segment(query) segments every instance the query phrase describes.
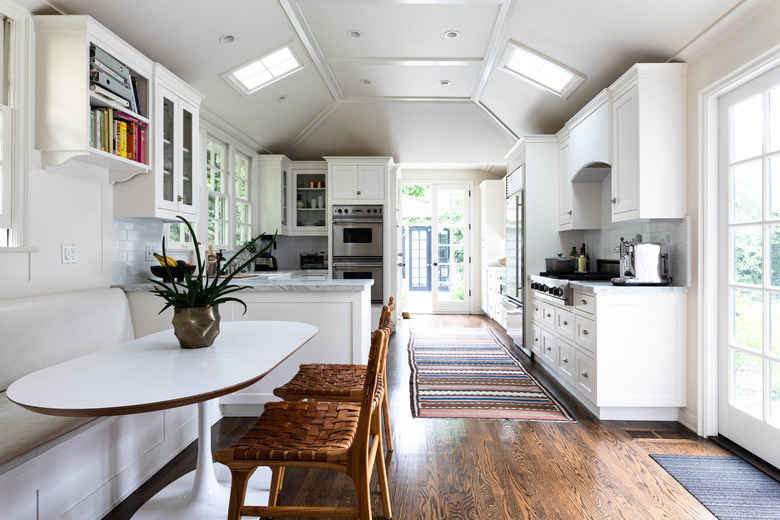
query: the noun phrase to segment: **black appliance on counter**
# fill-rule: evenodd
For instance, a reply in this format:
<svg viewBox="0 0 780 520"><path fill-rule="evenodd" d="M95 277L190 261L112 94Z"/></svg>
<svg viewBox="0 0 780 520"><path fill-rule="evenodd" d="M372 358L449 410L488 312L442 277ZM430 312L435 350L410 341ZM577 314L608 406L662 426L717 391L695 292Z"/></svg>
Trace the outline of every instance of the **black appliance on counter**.
<svg viewBox="0 0 780 520"><path fill-rule="evenodd" d="M277 249L277 243L274 241L272 248L267 251L255 260L255 271L278 271L278 266L277 260L270 251ZM258 242L258 248L261 250L265 249L270 244L274 237L268 237L262 236Z"/></svg>
<svg viewBox="0 0 780 520"><path fill-rule="evenodd" d="M302 252L300 255L300 269L304 270L309 269L328 269L328 258L327 254L323 252L315 253L310 253Z"/></svg>

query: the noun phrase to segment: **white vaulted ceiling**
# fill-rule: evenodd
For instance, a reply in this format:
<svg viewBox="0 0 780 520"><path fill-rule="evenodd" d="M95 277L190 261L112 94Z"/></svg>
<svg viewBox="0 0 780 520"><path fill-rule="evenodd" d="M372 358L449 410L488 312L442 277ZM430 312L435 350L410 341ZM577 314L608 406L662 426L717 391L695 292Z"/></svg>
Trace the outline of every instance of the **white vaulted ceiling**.
<svg viewBox="0 0 780 520"><path fill-rule="evenodd" d="M720 20L750 16L768 0L489 0L438 1L318 0L133 0L131 9L117 9L117 2L102 0L51 0L48 4L64 14L89 14L149 57L160 62L205 95L204 115L217 116L250 138L260 151L286 154L295 160L315 160L327 155L390 155L399 163L500 163L520 135L555 132L577 111L636 62L662 62L684 58L687 46ZM509 40L531 48L584 75L586 79L566 100L538 89L497 68ZM304 68L249 96L242 96L219 75L290 42L299 50ZM233 44L219 44L221 34L236 35ZM446 38L447 31L458 31L458 38Z"/></svg>

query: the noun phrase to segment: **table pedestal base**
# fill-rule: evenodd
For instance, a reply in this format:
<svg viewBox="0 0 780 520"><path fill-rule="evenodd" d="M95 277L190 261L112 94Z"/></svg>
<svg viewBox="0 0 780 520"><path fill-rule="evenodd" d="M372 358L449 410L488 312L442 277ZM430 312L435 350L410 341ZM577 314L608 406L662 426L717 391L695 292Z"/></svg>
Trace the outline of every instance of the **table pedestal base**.
<svg viewBox="0 0 780 520"><path fill-rule="evenodd" d="M218 484L210 493L201 493L197 496L197 500L192 500L192 493L195 476L195 471L186 474L162 490L141 507L131 519L136 520L157 520L161 519L172 520L226 520L230 491L230 473L226 466L215 462L214 467ZM257 469L250 481L247 493L246 503L256 505L267 505L270 487L271 473L270 469L261 467Z"/></svg>
<svg viewBox="0 0 780 520"><path fill-rule="evenodd" d="M136 520L224 520L227 516L230 492L231 475L229 470L225 465L213 462L211 451L211 444L210 408L212 401L198 402L198 452L196 470L185 475L163 489L142 506L131 519ZM255 472L249 482L245 503L255 505L267 505L270 490L271 472L270 468L260 467Z"/></svg>

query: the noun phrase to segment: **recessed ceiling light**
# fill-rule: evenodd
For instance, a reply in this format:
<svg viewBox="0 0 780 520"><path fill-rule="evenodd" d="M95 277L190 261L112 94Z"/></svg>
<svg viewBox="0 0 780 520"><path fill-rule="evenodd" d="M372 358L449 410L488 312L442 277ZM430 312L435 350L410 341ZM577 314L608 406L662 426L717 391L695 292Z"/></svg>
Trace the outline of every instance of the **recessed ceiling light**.
<svg viewBox="0 0 780 520"><path fill-rule="evenodd" d="M283 102L287 100L288 98L288 96L287 95L283 95L279 97L277 101L279 102Z"/></svg>
<svg viewBox="0 0 780 520"><path fill-rule="evenodd" d="M450 30L446 32L445 31L444 36L449 39L454 39L459 37L459 32L455 30Z"/></svg>
<svg viewBox="0 0 780 520"><path fill-rule="evenodd" d="M370 79L362 79L358 82L364 85L369 85L372 83Z"/></svg>
<svg viewBox="0 0 780 520"><path fill-rule="evenodd" d="M230 33L225 33L227 34L223 34L219 39L219 42L223 44L229 44L234 42L236 38L234 37L236 36Z"/></svg>
<svg viewBox="0 0 780 520"><path fill-rule="evenodd" d="M363 33L361 31L357 30L351 30L347 31L348 36L352 37L353 38L358 38L362 37Z"/></svg>
<svg viewBox="0 0 780 520"><path fill-rule="evenodd" d="M451 81L449 80L440 80L439 83L440 86L447 86L451 84Z"/></svg>
<svg viewBox="0 0 780 520"><path fill-rule="evenodd" d="M548 91L565 98L583 82L585 77L581 74L550 59L534 51L510 41L500 63L500 67L527 82L537 87Z"/></svg>

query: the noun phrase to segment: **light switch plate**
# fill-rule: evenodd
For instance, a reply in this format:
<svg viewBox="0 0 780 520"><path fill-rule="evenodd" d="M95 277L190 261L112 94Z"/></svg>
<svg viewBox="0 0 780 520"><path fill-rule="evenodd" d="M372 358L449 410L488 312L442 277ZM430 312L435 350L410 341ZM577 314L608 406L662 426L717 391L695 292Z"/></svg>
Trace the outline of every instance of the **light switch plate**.
<svg viewBox="0 0 780 520"><path fill-rule="evenodd" d="M77 246L73 244L62 244L61 248L62 256L62 264L73 264L77 263Z"/></svg>

